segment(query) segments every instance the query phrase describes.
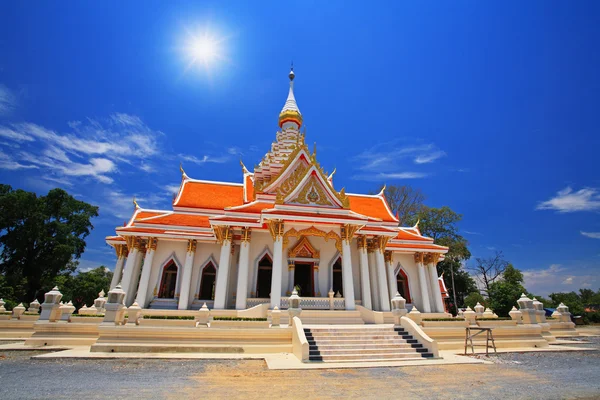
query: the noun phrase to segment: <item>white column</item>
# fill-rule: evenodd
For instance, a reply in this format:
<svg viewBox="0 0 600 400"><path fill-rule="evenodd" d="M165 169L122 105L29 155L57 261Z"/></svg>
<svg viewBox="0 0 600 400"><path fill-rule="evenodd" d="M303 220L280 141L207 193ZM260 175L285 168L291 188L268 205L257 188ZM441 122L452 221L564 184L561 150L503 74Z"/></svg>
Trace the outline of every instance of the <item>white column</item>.
<svg viewBox="0 0 600 400"><path fill-rule="evenodd" d="M140 278L139 287L137 292L136 301L142 309L146 307L146 303L147 293L150 281L150 277L152 269L152 263L156 248L157 242L157 238L149 238L148 241L147 249L143 265L142 273Z"/></svg>
<svg viewBox="0 0 600 400"><path fill-rule="evenodd" d="M240 246L238 276L236 292L236 310L242 310L247 308L246 304L248 287L249 262L250 246L250 235L251 233L250 228L242 228L242 238Z"/></svg>
<svg viewBox="0 0 600 400"><path fill-rule="evenodd" d="M129 290L126 295L126 300L125 304L128 308L133 303L136 297L138 287L139 283L140 273L145 256L145 249L141 248L138 254L133 270L131 274L131 278L129 286Z"/></svg>
<svg viewBox="0 0 600 400"><path fill-rule="evenodd" d="M319 281L319 273L320 261L317 261L314 263L313 272L314 296L316 297L320 297L321 295Z"/></svg>
<svg viewBox="0 0 600 400"><path fill-rule="evenodd" d="M293 260L288 260L288 289L286 293L287 296L291 295L294 288L294 283L295 265Z"/></svg>
<svg viewBox="0 0 600 400"><path fill-rule="evenodd" d="M133 282L137 279L136 275L139 265L141 259L140 254L140 239L137 237L127 237L126 239L128 243L129 252L123 272L123 277L121 281L121 286L123 291L126 292L126 306L129 302L129 299L133 299L136 294L129 294L135 290Z"/></svg>
<svg viewBox="0 0 600 400"><path fill-rule="evenodd" d="M390 299L393 299L397 291L397 282L396 278L394 274L394 269L391 257L392 257L392 252L386 252L385 257L385 265L387 276L389 291Z"/></svg>
<svg viewBox="0 0 600 400"><path fill-rule="evenodd" d="M117 286L121 281L123 274L123 269L128 254L126 245L122 244L116 244L115 248L117 255L117 260L115 268L113 273L113 277L111 281L110 290Z"/></svg>
<svg viewBox="0 0 600 400"><path fill-rule="evenodd" d="M415 260L417 267L418 272L420 289L421 289L420 297L422 301L422 311L426 313L430 313L431 311L429 299L429 293L426 275L425 272L425 267L423 263L423 253L415 253Z"/></svg>
<svg viewBox="0 0 600 400"><path fill-rule="evenodd" d="M346 310L355 310L355 300L353 279L352 270L351 250L350 243L352 236L343 240L342 241L342 267L343 289L344 293L345 305Z"/></svg>
<svg viewBox="0 0 600 400"><path fill-rule="evenodd" d="M367 250L366 237L360 236L357 241L359 256L360 267L361 281L361 291L362 303L363 307L368 309L372 309L371 296L371 292L369 275L369 271Z"/></svg>
<svg viewBox="0 0 600 400"><path fill-rule="evenodd" d="M375 256L375 250L372 248L368 248L368 260L370 277L371 293L372 304L373 310L380 311L380 298L378 292L378 283L376 263Z"/></svg>
<svg viewBox="0 0 600 400"><path fill-rule="evenodd" d="M385 262L384 258L385 244L388 241L382 237L378 237L379 247L375 253L377 269L378 281L379 294L380 300L380 311L390 311L391 309L389 293L388 294L387 275L385 269Z"/></svg>
<svg viewBox="0 0 600 400"><path fill-rule="evenodd" d="M271 289L270 298L270 308L281 307L281 294L282 280L283 258L283 228L284 230L283 222L279 221L269 221L269 227L274 243Z"/></svg>
<svg viewBox="0 0 600 400"><path fill-rule="evenodd" d="M433 295L435 308L434 312L444 312L444 306L442 297L437 273L436 262L439 256L436 254L431 256L431 261L427 267L429 271L430 275L431 287L431 292Z"/></svg>
<svg viewBox="0 0 600 400"><path fill-rule="evenodd" d="M231 227L217 227L221 232L220 236L222 241L219 264L215 287L215 292L214 309L225 309L226 305L227 288L231 250Z"/></svg>
<svg viewBox="0 0 600 400"><path fill-rule="evenodd" d="M193 263L197 244L196 240L188 240L188 244L187 248L186 257L183 268L180 287L180 295L178 305L178 310L187 310L189 306L190 293L191 287L191 279L193 267Z"/></svg>

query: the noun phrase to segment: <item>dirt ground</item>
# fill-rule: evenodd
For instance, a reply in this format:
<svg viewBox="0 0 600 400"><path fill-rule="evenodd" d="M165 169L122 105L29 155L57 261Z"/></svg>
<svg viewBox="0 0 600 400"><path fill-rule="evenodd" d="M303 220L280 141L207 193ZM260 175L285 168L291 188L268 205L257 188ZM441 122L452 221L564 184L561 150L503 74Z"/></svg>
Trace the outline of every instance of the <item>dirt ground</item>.
<svg viewBox="0 0 600 400"><path fill-rule="evenodd" d="M108 399L119 398L184 399L200 398L221 399L330 399L334 398L355 399L371 398L386 399L600 399L600 351L586 351L543 353L511 353L488 357L494 364L473 364L413 367L281 371L268 369L264 361L152 360L36 360L29 358L39 352L13 351L0 354L0 399ZM600 348L600 337L587 337L581 347Z"/></svg>

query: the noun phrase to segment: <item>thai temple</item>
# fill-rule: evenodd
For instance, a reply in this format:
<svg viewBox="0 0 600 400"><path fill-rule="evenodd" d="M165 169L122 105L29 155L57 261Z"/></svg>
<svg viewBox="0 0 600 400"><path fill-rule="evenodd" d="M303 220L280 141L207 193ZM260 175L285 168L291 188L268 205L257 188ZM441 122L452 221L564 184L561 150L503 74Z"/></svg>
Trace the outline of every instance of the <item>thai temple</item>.
<svg viewBox="0 0 600 400"><path fill-rule="evenodd" d="M312 151L307 148L303 120L294 95L294 70L289 73L289 94L279 115L279 129L272 144L258 165L250 172L242 162L239 182L224 182L193 179L181 167L182 180L170 210L143 209L134 200L135 210L129 221L105 241L116 249L117 259L111 290L119 284L126 293L125 306L136 303L143 309L197 310L204 304L215 310L235 309L242 310L268 303L270 308L288 309L289 295L296 289L301 298L301 308L308 310L331 310L331 298L336 310L356 310L358 306L375 311L391 311L391 300L398 292L406 301L408 310L415 307L423 313L445 313L446 289L435 268L448 249L433 243L433 239L421 235L418 226L403 227L386 202L384 190L375 195L347 193L334 187L334 173L327 174L317 160L316 148Z"/></svg>

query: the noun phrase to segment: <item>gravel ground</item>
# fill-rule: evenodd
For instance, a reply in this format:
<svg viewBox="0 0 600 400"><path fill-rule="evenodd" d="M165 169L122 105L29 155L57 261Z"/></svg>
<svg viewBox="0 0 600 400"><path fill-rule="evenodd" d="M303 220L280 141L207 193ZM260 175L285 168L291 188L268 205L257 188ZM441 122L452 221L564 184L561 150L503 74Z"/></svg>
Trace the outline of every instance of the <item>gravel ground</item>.
<svg viewBox="0 0 600 400"><path fill-rule="evenodd" d="M89 399L138 398L160 399L167 398L251 398L255 399L276 398L361 398L372 397L380 399L404 398L453 399L555 399L573 398L584 399L600 398L600 352L520 353L504 354L487 358L494 365L459 365L420 367L292 371L269 371L263 361L144 360L31 360L31 356L40 352L0 352L0 399ZM600 337L590 337L585 339L594 343L581 346L600 348Z"/></svg>

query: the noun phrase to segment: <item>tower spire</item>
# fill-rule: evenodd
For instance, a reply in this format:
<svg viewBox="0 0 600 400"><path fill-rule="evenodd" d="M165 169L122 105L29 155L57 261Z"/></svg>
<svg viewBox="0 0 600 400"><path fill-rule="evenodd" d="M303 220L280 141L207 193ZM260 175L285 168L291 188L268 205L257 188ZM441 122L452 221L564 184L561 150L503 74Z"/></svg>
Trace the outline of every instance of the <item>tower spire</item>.
<svg viewBox="0 0 600 400"><path fill-rule="evenodd" d="M290 72L288 76L290 81L290 86L288 96L285 103L283 108L279 116L279 125L281 128L288 127L295 127L297 130L302 124L302 116L296 102L293 89L294 85L294 81L295 75L293 68L293 61L292 63Z"/></svg>

